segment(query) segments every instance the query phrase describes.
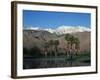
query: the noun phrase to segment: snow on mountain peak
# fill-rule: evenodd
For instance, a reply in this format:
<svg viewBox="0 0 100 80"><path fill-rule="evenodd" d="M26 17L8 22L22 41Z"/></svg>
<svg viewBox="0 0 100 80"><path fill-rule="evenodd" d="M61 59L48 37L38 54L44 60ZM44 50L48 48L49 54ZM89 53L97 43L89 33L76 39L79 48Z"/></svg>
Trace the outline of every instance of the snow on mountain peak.
<svg viewBox="0 0 100 80"><path fill-rule="evenodd" d="M55 33L62 34L69 33L82 32L86 31L90 31L90 29L85 27L79 26L75 27L77 26L73 27L75 26L71 27L73 26L61 26L57 28Z"/></svg>
<svg viewBox="0 0 100 80"><path fill-rule="evenodd" d="M42 29L39 27L30 27L25 29L28 30L43 30L47 31L51 33L62 34L71 33L82 32L86 31L90 32L90 28L89 28L82 26L66 26L62 25L64 26L60 26L55 29L50 28Z"/></svg>

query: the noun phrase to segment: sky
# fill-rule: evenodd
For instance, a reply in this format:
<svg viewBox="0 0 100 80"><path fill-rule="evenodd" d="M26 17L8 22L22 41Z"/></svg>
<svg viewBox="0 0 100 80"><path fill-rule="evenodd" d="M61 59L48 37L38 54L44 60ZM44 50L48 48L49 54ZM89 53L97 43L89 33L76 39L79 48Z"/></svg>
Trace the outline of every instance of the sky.
<svg viewBox="0 0 100 80"><path fill-rule="evenodd" d="M73 27L78 26L82 26L88 28L90 28L91 24L91 14L89 13L80 13L76 12L78 13L72 12L58 12L44 11L39 11L27 10L23 10L23 26L24 28L33 27L38 27L42 29L46 29L48 28L55 29L59 27L60 26L73 26L71 27L75 26Z"/></svg>

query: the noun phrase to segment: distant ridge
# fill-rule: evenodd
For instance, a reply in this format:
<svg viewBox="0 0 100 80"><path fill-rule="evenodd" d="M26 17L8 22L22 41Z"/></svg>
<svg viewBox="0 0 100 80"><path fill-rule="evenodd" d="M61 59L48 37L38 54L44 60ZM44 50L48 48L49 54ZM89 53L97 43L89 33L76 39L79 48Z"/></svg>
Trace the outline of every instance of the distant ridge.
<svg viewBox="0 0 100 80"><path fill-rule="evenodd" d="M47 28L49 29L42 29L38 27L31 27L23 29L25 30L36 30L41 31L39 30L43 31L47 31L51 33L54 33L59 35L69 33L83 32L90 32L91 31L90 28L89 28L82 26L61 26L55 29Z"/></svg>

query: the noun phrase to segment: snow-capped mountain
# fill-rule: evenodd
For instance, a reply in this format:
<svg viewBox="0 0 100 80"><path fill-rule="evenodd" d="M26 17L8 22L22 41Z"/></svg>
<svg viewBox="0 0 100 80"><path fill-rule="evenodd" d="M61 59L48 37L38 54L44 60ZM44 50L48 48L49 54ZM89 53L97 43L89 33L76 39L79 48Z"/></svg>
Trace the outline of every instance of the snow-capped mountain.
<svg viewBox="0 0 100 80"><path fill-rule="evenodd" d="M45 30L51 33L62 34L71 33L82 32L86 32L84 31L90 32L90 28L88 28L80 26L75 27L69 26L61 26L55 29L50 29L52 28L46 29Z"/></svg>
<svg viewBox="0 0 100 80"><path fill-rule="evenodd" d="M86 32L84 31L90 32L90 29L85 27L81 27L81 26L76 27L64 26L60 26L62 27L58 27L54 32L54 33L61 34L71 33L82 32Z"/></svg>
<svg viewBox="0 0 100 80"><path fill-rule="evenodd" d="M82 32L86 32L84 31L90 32L90 28L85 27L81 26L61 26L55 29L47 28L49 29L42 29L38 27L34 27L26 28L28 30L43 30L47 31L51 33L55 33L60 35L61 34L71 33Z"/></svg>

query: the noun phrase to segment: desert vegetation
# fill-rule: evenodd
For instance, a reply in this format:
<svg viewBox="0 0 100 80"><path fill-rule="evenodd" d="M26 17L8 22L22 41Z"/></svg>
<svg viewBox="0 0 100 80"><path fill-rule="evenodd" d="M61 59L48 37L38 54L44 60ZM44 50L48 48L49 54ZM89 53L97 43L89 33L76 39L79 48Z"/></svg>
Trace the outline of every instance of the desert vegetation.
<svg viewBox="0 0 100 80"><path fill-rule="evenodd" d="M24 47L23 50L24 57L23 62L24 63L23 68L25 69L30 68L28 69L33 68L45 68L60 67L68 67L79 66L83 66L90 65L90 53L89 49L88 51L80 51L80 42L79 38L74 36L70 34L66 34L64 37L64 38L66 42L66 47L62 50L64 50L64 52L60 52L59 43L60 45L59 39L51 39L47 41L45 41L44 46L41 48L40 48L36 46L32 47L33 48L28 49ZM26 60L28 61L25 61Z"/></svg>

